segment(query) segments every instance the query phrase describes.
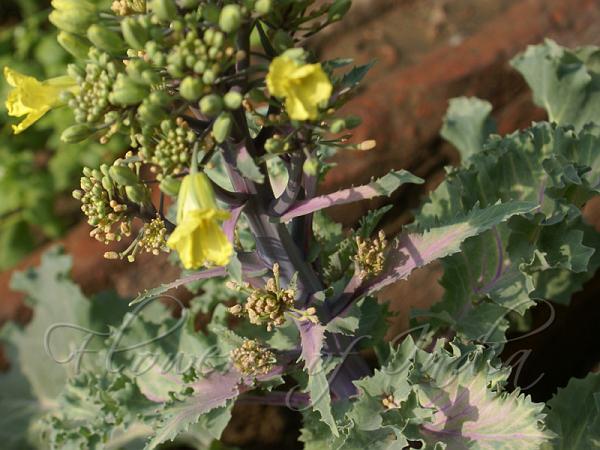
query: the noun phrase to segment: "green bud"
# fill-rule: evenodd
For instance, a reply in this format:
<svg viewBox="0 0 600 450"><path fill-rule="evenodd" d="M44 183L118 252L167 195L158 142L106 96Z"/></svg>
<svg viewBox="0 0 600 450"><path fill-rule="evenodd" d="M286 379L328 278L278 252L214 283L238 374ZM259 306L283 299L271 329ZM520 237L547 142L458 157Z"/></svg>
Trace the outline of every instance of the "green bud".
<svg viewBox="0 0 600 450"><path fill-rule="evenodd" d="M124 39L131 48L138 50L142 50L150 37L147 28L142 25L136 18L130 17L125 17L121 22L121 29Z"/></svg>
<svg viewBox="0 0 600 450"><path fill-rule="evenodd" d="M148 87L136 83L130 78L123 74L119 74L113 88L113 90L109 96L109 101L115 105L128 106L138 104L148 96L150 92Z"/></svg>
<svg viewBox="0 0 600 450"><path fill-rule="evenodd" d="M257 14L262 15L268 14L270 12L272 4L271 0L257 0L254 6L254 10Z"/></svg>
<svg viewBox="0 0 600 450"><path fill-rule="evenodd" d="M148 198L148 193L144 186L140 184L136 184L125 187L125 192L128 198L133 202L139 204L143 204L147 202Z"/></svg>
<svg viewBox="0 0 600 450"><path fill-rule="evenodd" d="M163 80L162 79L159 73L152 69L148 69L143 72L142 71L141 78L142 82L148 85L152 86L157 84L161 82Z"/></svg>
<svg viewBox="0 0 600 450"><path fill-rule="evenodd" d="M242 94L236 91L229 91L223 98L224 103L227 109L234 110L240 108L243 99Z"/></svg>
<svg viewBox="0 0 600 450"><path fill-rule="evenodd" d="M204 114L210 117L217 116L221 111L223 107L223 102L220 96L214 94L210 94L205 96L201 99L199 103L200 111Z"/></svg>
<svg viewBox="0 0 600 450"><path fill-rule="evenodd" d="M57 39L58 43L68 52L76 58L79 59L83 59L87 58L90 45L89 41L78 36L72 33L69 33L61 30L58 34Z"/></svg>
<svg viewBox="0 0 600 450"><path fill-rule="evenodd" d="M154 91L149 95L148 100L151 104L159 106L165 106L169 104L171 100L171 97L166 91L162 90L156 90L158 91Z"/></svg>
<svg viewBox="0 0 600 450"><path fill-rule="evenodd" d="M50 22L58 28L58 29L72 33L81 35L96 19L95 14L83 13L72 10L55 10L50 13L49 18Z"/></svg>
<svg viewBox="0 0 600 450"><path fill-rule="evenodd" d="M96 24L89 26L87 33L87 37L96 47L109 53L116 54L124 52L125 44L118 33Z"/></svg>
<svg viewBox="0 0 600 450"><path fill-rule="evenodd" d="M131 79L137 83L142 84L146 84L142 77L143 72L151 67L150 64L143 60L139 59L134 59L127 64L126 69L127 74Z"/></svg>
<svg viewBox="0 0 600 450"><path fill-rule="evenodd" d="M66 143L77 143L82 141L86 139L91 136L95 131L87 125L83 124L76 124L65 129L61 135L61 140Z"/></svg>
<svg viewBox="0 0 600 450"><path fill-rule="evenodd" d="M197 101L202 95L204 86L200 79L188 76L182 80L180 87L180 93L183 98L189 101Z"/></svg>
<svg viewBox="0 0 600 450"><path fill-rule="evenodd" d="M352 4L352 0L335 0L331 7L329 8L328 15L328 19L331 21L338 21L342 19L344 15L348 12Z"/></svg>
<svg viewBox="0 0 600 450"><path fill-rule="evenodd" d="M335 134L336 134L340 133L346 129L346 124L344 119L336 119L331 123L330 127L330 131Z"/></svg>
<svg viewBox="0 0 600 450"><path fill-rule="evenodd" d="M112 192L114 188L114 185L110 177L106 176L102 177L101 183L104 189L108 192Z"/></svg>
<svg viewBox="0 0 600 450"><path fill-rule="evenodd" d="M229 113L222 113L215 121L213 125L213 134L215 139L217 143L223 143L230 135L233 123L233 119Z"/></svg>
<svg viewBox="0 0 600 450"><path fill-rule="evenodd" d="M159 189L164 193L170 196L174 197L178 194L181 183L181 181L175 178L170 177L166 177L159 183Z"/></svg>
<svg viewBox="0 0 600 450"><path fill-rule="evenodd" d="M85 0L52 0L51 4L54 9L64 11L73 11L85 13L88 12L96 13L96 9L95 5Z"/></svg>
<svg viewBox="0 0 600 450"><path fill-rule="evenodd" d="M167 117L165 110L161 106L151 103L144 102L138 109L138 115L141 122L148 125L156 125Z"/></svg>
<svg viewBox="0 0 600 450"><path fill-rule="evenodd" d="M177 8L173 0L152 0L150 5L152 10L158 19L165 22L173 20L177 17Z"/></svg>
<svg viewBox="0 0 600 450"><path fill-rule="evenodd" d="M240 27L242 20L242 15L240 5L230 4L223 7L220 14L219 19L219 25L222 30L228 33L234 32Z"/></svg>
<svg viewBox="0 0 600 450"><path fill-rule="evenodd" d="M214 83L216 79L216 77L215 73L211 70L207 70L203 73L202 77L202 81L207 85L210 85Z"/></svg>
<svg viewBox="0 0 600 450"><path fill-rule="evenodd" d="M132 169L127 166L123 165L112 165L109 170L110 177L120 186L129 186L139 184L139 178Z"/></svg>

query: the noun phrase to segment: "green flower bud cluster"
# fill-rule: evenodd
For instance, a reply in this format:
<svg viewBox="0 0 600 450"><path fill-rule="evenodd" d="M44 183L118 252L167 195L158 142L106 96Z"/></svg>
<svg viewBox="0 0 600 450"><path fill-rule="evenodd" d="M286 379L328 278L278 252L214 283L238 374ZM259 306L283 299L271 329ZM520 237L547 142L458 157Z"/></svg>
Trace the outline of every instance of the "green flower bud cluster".
<svg viewBox="0 0 600 450"><path fill-rule="evenodd" d="M380 230L376 238L368 239L364 239L359 236L356 237L356 242L358 249L354 259L359 269L359 277L363 278L369 278L374 277L382 273L384 268L385 258L384 250L387 246L387 242L384 231Z"/></svg>
<svg viewBox="0 0 600 450"><path fill-rule="evenodd" d="M111 6L111 10L116 14L120 16L127 16L127 15L143 13L146 11L146 0L114 0Z"/></svg>
<svg viewBox="0 0 600 450"><path fill-rule="evenodd" d="M253 377L269 373L273 368L277 361L275 354L256 340L252 339L245 339L241 346L235 349L230 352L230 358L235 368L243 375Z"/></svg>
<svg viewBox="0 0 600 450"><path fill-rule="evenodd" d="M153 164L152 171L157 173L157 177L160 181L166 176L171 176L179 174L189 166L194 144L198 138L183 119L177 118L176 120L168 119L161 122L159 132L153 139L145 139L144 144L139 151L139 155L145 163Z"/></svg>
<svg viewBox="0 0 600 450"><path fill-rule="evenodd" d="M92 170L87 167L83 169L83 176L80 183L81 190L75 190L72 195L81 202L81 209L88 219L88 223L94 227L89 235L106 244L121 240L123 236L129 236L131 232L131 224L127 216L127 206L116 198L114 194L115 186L107 165L103 165L100 170L96 169ZM121 225L115 230L117 224Z"/></svg>
<svg viewBox="0 0 600 450"><path fill-rule="evenodd" d="M266 325L268 331L285 323L285 313L293 308L297 291L295 278L285 290L280 285L280 274L279 265L275 264L273 268L273 277L268 280L263 289L253 288L247 284L242 286L230 284L230 286L247 293L248 297L244 305L236 305L228 310L233 314L239 316L244 314L248 316L250 323L257 325Z"/></svg>
<svg viewBox="0 0 600 450"><path fill-rule="evenodd" d="M166 68L170 75L177 79L189 74L195 74L199 76L204 86L209 86L208 90L222 72L233 64L235 60L235 49L227 40L225 34L213 28L207 28L202 35L202 37L195 28L186 32L180 41L172 47L166 58ZM155 52L147 51L151 59L156 60ZM152 45L149 50L154 50Z"/></svg>
<svg viewBox="0 0 600 450"><path fill-rule="evenodd" d="M96 124L103 124L106 112L110 109L109 97L119 72L119 68L116 62L113 61L109 55L92 48L89 54L90 60L83 71L74 66L70 66L70 71L80 88L78 94L67 93L69 107L74 111L75 120L79 123Z"/></svg>

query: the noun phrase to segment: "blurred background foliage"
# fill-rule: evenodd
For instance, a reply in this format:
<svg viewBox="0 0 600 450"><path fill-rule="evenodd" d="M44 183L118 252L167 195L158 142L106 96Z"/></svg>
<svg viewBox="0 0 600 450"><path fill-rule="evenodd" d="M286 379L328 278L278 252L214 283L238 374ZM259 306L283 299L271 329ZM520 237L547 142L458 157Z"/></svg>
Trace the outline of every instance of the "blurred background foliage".
<svg viewBox="0 0 600 450"><path fill-rule="evenodd" d="M70 191L77 185L82 166L97 167L101 161L110 160L114 154L123 151L122 143L113 139L109 145L101 145L95 142L86 142L79 144L66 144L60 141L60 133L72 123L71 112L66 108L59 108L50 112L27 132L17 136L13 135L11 125L20 120L8 117L4 104L9 88L4 77L0 77L0 98L2 102L0 115L0 271L13 266L30 251L49 239L57 238L79 218L78 204L70 197ZM50 0L0 0L0 68L7 66L40 80L65 74L67 64L71 63L71 57L56 41L56 29L47 21L50 10ZM100 4L109 2L100 0Z"/></svg>

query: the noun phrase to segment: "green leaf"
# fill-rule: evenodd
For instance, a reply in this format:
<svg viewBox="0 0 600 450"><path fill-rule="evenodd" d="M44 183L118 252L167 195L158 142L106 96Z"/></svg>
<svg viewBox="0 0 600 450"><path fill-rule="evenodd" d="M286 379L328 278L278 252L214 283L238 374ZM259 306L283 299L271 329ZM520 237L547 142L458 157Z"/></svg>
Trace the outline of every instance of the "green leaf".
<svg viewBox="0 0 600 450"><path fill-rule="evenodd" d="M542 201L535 215L519 216L463 243L460 253L444 259L445 272L442 283L446 290L443 300L429 310L429 323L435 327L451 327L469 338L490 343L504 343L504 333L509 324L507 319L511 310L521 314L539 299L549 299L565 303L600 266L600 260L595 250L600 248L598 234L582 221L579 209L594 192L600 175L599 128L593 125L586 126L578 135L570 129L542 123L503 138L491 137L483 150L471 156L467 165L450 171L446 180L430 195L430 199L417 214L413 229L424 229L452 221L456 215L477 204L485 206L497 201Z"/></svg>
<svg viewBox="0 0 600 450"><path fill-rule="evenodd" d="M450 100L449 107L446 113L441 132L442 137L454 145L459 150L462 162L466 162L472 154L476 153L483 149L483 145L489 136L497 130L494 122L490 115L493 106L488 102L477 98L458 97Z"/></svg>
<svg viewBox="0 0 600 450"><path fill-rule="evenodd" d="M436 260L459 252L462 242L469 238L477 235L507 220L514 215L528 213L537 207L536 203L530 202L508 202L493 205L483 209L474 209L464 216L453 219L449 225L434 227L421 234L403 234L392 245L387 254L386 268L382 274L368 282L365 289L367 293L374 293L394 282L407 278L414 269L424 266Z"/></svg>
<svg viewBox="0 0 600 450"><path fill-rule="evenodd" d="M304 362L304 366L305 370L308 375L308 391L310 396L312 408L320 413L322 421L328 425L333 435L338 437L339 433L335 421L331 411L331 399L328 381L321 356L324 339L325 330L323 326L309 321L297 322L300 333L302 348L301 358Z"/></svg>
<svg viewBox="0 0 600 450"><path fill-rule="evenodd" d="M214 372L193 385L194 393L181 400L175 399L167 404L164 408L159 411L160 420L155 427L155 433L144 449L149 450L156 448L161 443L174 440L178 436L187 431L189 427L199 422L203 425L211 424L206 429L213 438L218 438L229 421L233 404L231 400L239 395L238 384L242 380L238 372L231 372L222 375Z"/></svg>
<svg viewBox="0 0 600 450"><path fill-rule="evenodd" d="M600 60L600 52L598 47L582 47L572 51L562 47L548 38L543 44L528 47L526 51L513 59L511 63L525 78L530 87L533 91L535 103L546 109L550 120L561 125L572 125L577 130L581 130L584 125L590 122L600 123L600 68L598 64Z"/></svg>
<svg viewBox="0 0 600 450"><path fill-rule="evenodd" d="M547 404L547 415L546 423L548 427L558 435L553 444L543 448L558 450L585 449L600 449L600 373L590 373L585 379L572 378L565 388L561 388Z"/></svg>

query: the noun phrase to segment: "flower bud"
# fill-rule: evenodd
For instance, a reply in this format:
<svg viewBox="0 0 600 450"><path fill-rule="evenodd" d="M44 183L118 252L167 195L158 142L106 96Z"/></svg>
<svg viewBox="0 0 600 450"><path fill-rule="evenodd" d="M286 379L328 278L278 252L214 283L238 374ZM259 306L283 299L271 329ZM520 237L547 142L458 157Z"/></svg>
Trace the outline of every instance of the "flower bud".
<svg viewBox="0 0 600 450"><path fill-rule="evenodd" d="M85 0L52 0L51 4L54 9L64 11L89 12L95 13L96 9L95 5Z"/></svg>
<svg viewBox="0 0 600 450"><path fill-rule="evenodd" d="M136 50L142 50L150 37L148 31L136 18L130 17L125 17L121 23L121 30L125 40L130 47Z"/></svg>
<svg viewBox="0 0 600 450"><path fill-rule="evenodd" d="M175 178L170 177L166 177L159 183L159 189L164 193L170 196L174 197L178 195L181 184L181 181Z"/></svg>
<svg viewBox="0 0 600 450"><path fill-rule="evenodd" d="M215 121L213 125L213 133L216 143L223 143L229 136L232 128L233 122L231 115L228 113L222 113Z"/></svg>
<svg viewBox="0 0 600 450"><path fill-rule="evenodd" d="M268 14L270 12L272 4L272 0L257 0L254 6L254 10L257 14L262 15Z"/></svg>
<svg viewBox="0 0 600 450"><path fill-rule="evenodd" d="M127 76L119 74L113 88L113 90L109 96L109 101L114 104L124 106L128 106L138 104L149 95L149 88L136 83Z"/></svg>
<svg viewBox="0 0 600 450"><path fill-rule="evenodd" d="M219 19L219 25L222 30L228 33L234 32L240 27L242 20L242 14L240 6L234 4L230 4L223 7L220 14Z"/></svg>
<svg viewBox="0 0 600 450"><path fill-rule="evenodd" d="M240 92L235 91L231 91L224 95L223 100L226 107L231 110L235 110L241 107L243 98Z"/></svg>
<svg viewBox="0 0 600 450"><path fill-rule="evenodd" d="M157 125L163 120L167 118L166 112L161 106L154 104L150 102L144 102L139 106L138 111L138 115L141 122L145 124L152 125Z"/></svg>
<svg viewBox="0 0 600 450"><path fill-rule="evenodd" d="M139 178L132 169L127 166L123 165L112 165L109 170L110 177L120 186L130 186L134 185L139 184Z"/></svg>
<svg viewBox="0 0 600 450"><path fill-rule="evenodd" d="M125 47L125 43L117 33L99 25L93 24L87 29L87 37L96 47L109 53L116 54L124 52Z"/></svg>
<svg viewBox="0 0 600 450"><path fill-rule="evenodd" d="M82 141L86 139L91 136L95 132L88 125L82 124L76 124L65 129L61 135L61 140L66 143L77 143Z"/></svg>
<svg viewBox="0 0 600 450"><path fill-rule="evenodd" d="M58 34L57 39L58 43L68 52L76 58L79 59L83 59L87 58L90 45L89 41L78 36L72 33L69 33L61 30Z"/></svg>
<svg viewBox="0 0 600 450"><path fill-rule="evenodd" d="M346 124L344 119L336 119L331 123L330 128L331 133L337 134L340 133L346 129Z"/></svg>
<svg viewBox="0 0 600 450"><path fill-rule="evenodd" d="M197 78L192 77L188 76L182 80L180 87L180 93L183 98L189 101L194 101L198 100L201 96L203 92L204 87L202 81Z"/></svg>
<svg viewBox="0 0 600 450"><path fill-rule="evenodd" d="M348 12L352 4L352 0L335 0L328 12L328 19L331 21L338 21L342 19L344 15Z"/></svg>
<svg viewBox="0 0 600 450"><path fill-rule="evenodd" d="M133 202L139 204L144 204L148 199L148 193L146 189L143 185L139 184L135 184L133 185L129 185L125 187L125 192L128 198Z"/></svg>
<svg viewBox="0 0 600 450"><path fill-rule="evenodd" d="M50 22L60 30L69 32L75 34L82 34L95 20L97 16L93 13L88 13L71 10L55 10L50 13L49 18Z"/></svg>
<svg viewBox="0 0 600 450"><path fill-rule="evenodd" d="M177 8L173 0L152 0L150 5L152 10L158 19L165 22L173 20L177 17Z"/></svg>
<svg viewBox="0 0 600 450"><path fill-rule="evenodd" d="M200 111L204 114L210 117L217 116L221 111L223 107L223 102L220 96L214 94L210 94L205 96L201 99L199 103Z"/></svg>

